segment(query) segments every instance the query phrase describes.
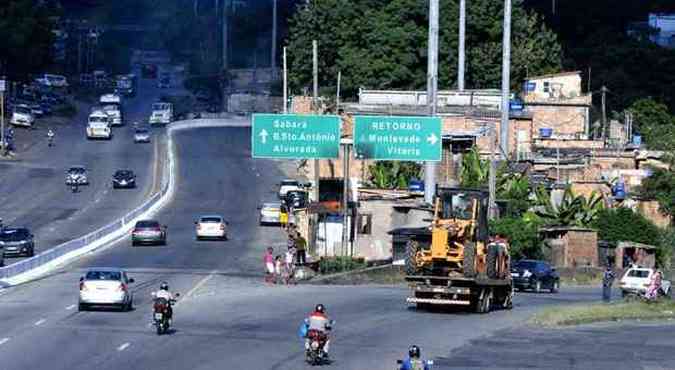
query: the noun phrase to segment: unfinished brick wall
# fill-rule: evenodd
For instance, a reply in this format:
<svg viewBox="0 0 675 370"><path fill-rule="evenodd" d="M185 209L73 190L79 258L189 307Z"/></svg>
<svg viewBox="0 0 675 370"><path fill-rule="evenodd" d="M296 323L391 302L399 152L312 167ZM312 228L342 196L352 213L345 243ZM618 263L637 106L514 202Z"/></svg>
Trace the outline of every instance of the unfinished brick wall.
<svg viewBox="0 0 675 370"><path fill-rule="evenodd" d="M291 112L298 114L308 114L312 113L312 98L305 96L294 96L292 99L292 103Z"/></svg>
<svg viewBox="0 0 675 370"><path fill-rule="evenodd" d="M527 105L527 109L533 116L533 126L535 137L539 137L541 128L549 128L553 129L553 137L572 137L586 133L587 120L589 116L589 107L550 105Z"/></svg>
<svg viewBox="0 0 675 370"><path fill-rule="evenodd" d="M668 215L661 212L659 208L659 204L657 201L649 200L641 200L637 202L637 208L640 213L656 225L662 228L666 228L673 224L672 218Z"/></svg>
<svg viewBox="0 0 675 370"><path fill-rule="evenodd" d="M587 266L596 267L598 264L598 253L597 232L593 231L587 231L569 230L563 238L565 241L565 267L578 267Z"/></svg>
<svg viewBox="0 0 675 370"><path fill-rule="evenodd" d="M534 147L539 148L550 148L571 149L580 148L600 149L604 148L604 141L586 140L556 139L554 138L550 139L534 138Z"/></svg>
<svg viewBox="0 0 675 370"><path fill-rule="evenodd" d="M492 126L496 134L497 132L495 150L499 149L499 139L500 121L497 119L479 119L463 116L454 116L452 117L443 117L442 122L442 131L443 135L460 135L475 134L483 131L487 127ZM532 121L528 119L511 119L509 126L509 149L511 154L515 156L518 151L530 153L533 135L532 126ZM491 138L487 135L476 136L476 145L481 153L485 155L489 155Z"/></svg>

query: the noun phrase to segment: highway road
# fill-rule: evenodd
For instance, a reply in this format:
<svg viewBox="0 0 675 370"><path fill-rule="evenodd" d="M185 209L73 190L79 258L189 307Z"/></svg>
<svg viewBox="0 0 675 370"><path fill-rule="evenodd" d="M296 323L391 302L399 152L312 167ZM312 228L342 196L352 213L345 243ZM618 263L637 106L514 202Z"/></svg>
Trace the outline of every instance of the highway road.
<svg viewBox="0 0 675 370"><path fill-rule="evenodd" d="M0 359L3 370L24 369L160 369L164 370L241 368L252 369L304 369L302 343L296 334L300 322L317 303L325 303L330 316L338 322L334 331L333 362L329 368L362 370L392 369L411 343L419 344L427 357L442 359L450 356L453 349L468 345L471 341L522 324L532 312L545 305L598 300L598 289L565 289L558 295L517 294L513 310L482 314L419 312L404 305L406 288L381 286L269 286L262 283L261 262L263 250L266 246L284 247L283 235L278 228L258 227L256 204L274 198L275 185L283 175L276 162L250 159L250 131L246 128L190 129L177 133L178 174L175 197L156 217L168 226L168 245L164 247L131 247L128 238L37 281L0 291ZM135 310L130 312L77 311L77 284L83 270L92 266L125 266L136 281L131 288L134 293ZM169 335L158 337L150 325L151 293L162 281L167 281L173 290L183 294L174 311L174 331ZM230 221L231 240L195 242L193 220L203 213L221 213Z"/></svg>
<svg viewBox="0 0 675 370"><path fill-rule="evenodd" d="M154 129L151 144L134 144L132 122L136 120L146 122L149 116L152 102L160 96L161 91L155 87L155 80L139 80L139 91L136 97L124 100L125 126L113 128L113 139L109 141L88 141L85 137L86 122L90 107L84 105L69 124L53 126L56 135L53 147L48 147L46 138L47 126L42 119L35 130L16 129L20 154L18 161L0 161L0 215L7 226L28 227L36 237L36 253L42 251L106 225L142 203L148 196L154 181L160 182L160 178L155 178L155 154L160 151L159 143L164 141L164 129ZM72 165L85 165L89 172L90 185L80 187L80 192L73 194L65 184L65 170ZM132 169L137 175L137 189L112 189L111 180L114 171L124 168ZM7 265L21 258L7 258Z"/></svg>

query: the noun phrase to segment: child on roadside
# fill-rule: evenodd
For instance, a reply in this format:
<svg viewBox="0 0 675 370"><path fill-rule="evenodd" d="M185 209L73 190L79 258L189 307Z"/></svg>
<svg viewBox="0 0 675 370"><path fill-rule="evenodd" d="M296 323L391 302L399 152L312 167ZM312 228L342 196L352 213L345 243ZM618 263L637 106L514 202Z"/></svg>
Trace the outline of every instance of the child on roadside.
<svg viewBox="0 0 675 370"><path fill-rule="evenodd" d="M275 268L274 264L273 249L272 247L268 247L265 254L263 259L265 268L265 283L272 283L274 280Z"/></svg>
<svg viewBox="0 0 675 370"><path fill-rule="evenodd" d="M284 282L284 266L281 255L277 255L275 258L275 283L278 284Z"/></svg>

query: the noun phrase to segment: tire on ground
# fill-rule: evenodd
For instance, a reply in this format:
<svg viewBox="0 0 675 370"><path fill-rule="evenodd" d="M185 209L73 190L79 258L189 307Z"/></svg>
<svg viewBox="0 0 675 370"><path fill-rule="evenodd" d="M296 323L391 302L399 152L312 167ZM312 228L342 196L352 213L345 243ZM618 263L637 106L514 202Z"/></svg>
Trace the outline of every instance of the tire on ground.
<svg viewBox="0 0 675 370"><path fill-rule="evenodd" d="M464 248L463 266L464 272L464 276L472 278L476 275L475 261L476 255L476 248L475 244L471 242L467 242Z"/></svg>

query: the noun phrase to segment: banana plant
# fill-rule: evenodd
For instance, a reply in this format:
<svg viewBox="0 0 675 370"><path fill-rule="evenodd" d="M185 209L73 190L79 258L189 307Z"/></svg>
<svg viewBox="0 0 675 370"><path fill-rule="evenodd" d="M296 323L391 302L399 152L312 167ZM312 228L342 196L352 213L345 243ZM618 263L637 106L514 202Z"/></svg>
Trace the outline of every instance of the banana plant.
<svg viewBox="0 0 675 370"><path fill-rule="evenodd" d="M559 204L554 204L550 198L550 194L541 186L535 190L536 201L537 207L534 213L541 218L545 224L555 226L570 226L589 227L597 218L600 211L604 208L604 204L602 196L593 191L588 199L582 195L574 195L570 187L566 188L562 198Z"/></svg>

